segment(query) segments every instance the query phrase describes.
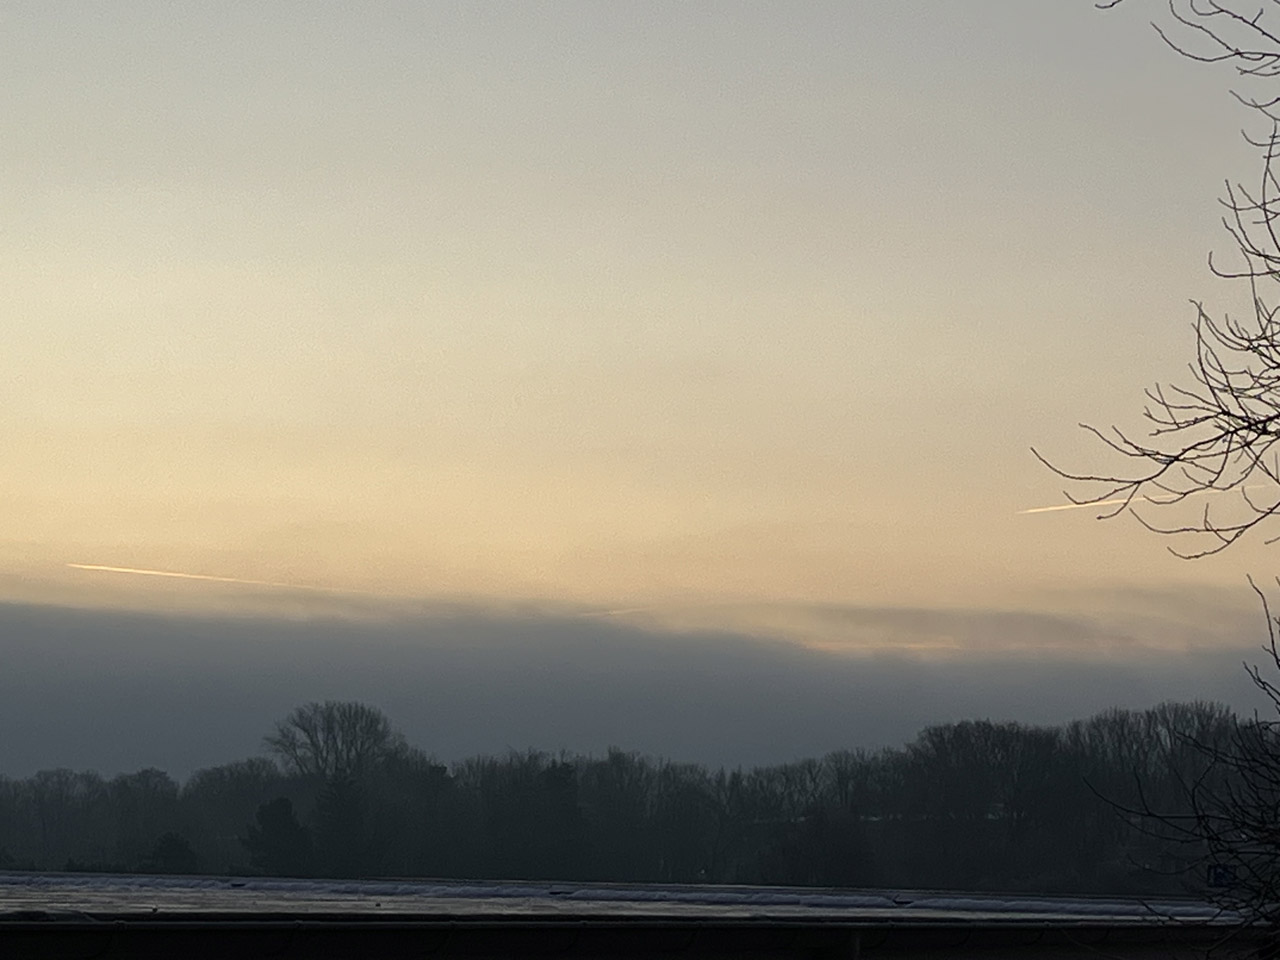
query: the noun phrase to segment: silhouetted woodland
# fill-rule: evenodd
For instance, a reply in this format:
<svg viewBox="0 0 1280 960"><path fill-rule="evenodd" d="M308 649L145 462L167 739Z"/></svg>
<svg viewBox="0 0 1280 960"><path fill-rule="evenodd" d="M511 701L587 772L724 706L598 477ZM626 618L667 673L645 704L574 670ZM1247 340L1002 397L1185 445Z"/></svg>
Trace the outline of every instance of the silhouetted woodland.
<svg viewBox="0 0 1280 960"><path fill-rule="evenodd" d="M263 741L271 754L198 771L182 785L154 768L106 779L96 773L46 769L27 779L0 779L0 869L352 877L425 877L751 883L1150 894L1183 891L1189 854L1118 808L1178 810L1187 785L1205 772L1204 744L1224 743L1240 726L1228 709L1211 703L1167 703L1146 711L1113 710L1057 728L973 720L930 727L902 749L842 751L783 765L731 770L654 759L614 749L602 757L523 753L477 757L447 767L406 742L378 710L361 704L327 702L298 707Z"/></svg>

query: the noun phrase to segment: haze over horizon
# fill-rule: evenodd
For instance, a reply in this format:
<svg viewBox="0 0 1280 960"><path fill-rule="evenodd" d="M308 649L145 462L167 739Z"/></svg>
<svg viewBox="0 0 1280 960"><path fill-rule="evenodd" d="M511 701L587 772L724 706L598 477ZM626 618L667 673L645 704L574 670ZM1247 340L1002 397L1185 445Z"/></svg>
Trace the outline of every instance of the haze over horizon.
<svg viewBox="0 0 1280 960"><path fill-rule="evenodd" d="M41 606L0 605L6 669L0 673L0 726L12 733L0 745L0 776L23 776L54 767L97 770L107 776L154 766L182 779L196 770L263 754L263 737L295 706L315 700L357 700L383 710L413 745L446 762L529 749L601 755L610 747L714 767L784 763L841 750L899 748L929 725L975 718L1055 725L1115 707L1141 710L1167 700L1215 700L1246 714L1263 705L1245 678L1240 661L1262 658L1244 623L1223 624L1229 646L1176 652L1135 648L1127 637L1097 634L1093 622L988 612L956 616L925 610L845 611L845 618L883 637L910 637L930 628L956 629L986 644L938 656L882 644L857 656L733 632L649 630L627 624L528 611L497 614L459 608L426 609L359 623L347 617L296 619L74 610ZM1052 638L1048 648L1029 645L1012 652L999 642L1020 633Z"/></svg>
<svg viewBox="0 0 1280 960"><path fill-rule="evenodd" d="M216 622L230 639L259 623L328 637L333 668L301 683L263 643L281 702L339 695L367 636L451 611L525 630L531 689L579 669L585 637L618 638L677 673L681 646L760 666L753 691L774 668L812 692L859 664L903 661L938 679L961 667L976 679L937 710L1059 720L1099 708L1099 690L1151 701L1200 694L1246 703L1252 693L1237 664L1267 638L1248 574L1269 585L1278 549L1253 536L1224 555L1188 564L1128 518L1096 524L1028 450L1087 471L1112 461L1075 423L1136 425L1145 384L1179 377L1192 350L1190 298L1231 308L1240 292L1209 275L1204 257L1224 244L1216 201L1223 181L1257 173L1225 72L1183 61L1150 31L1148 5L902 3L855 4L343 4L11 3L0 16L7 108L0 119L0 280L11 320L0 368L1 611L26 625L0 637L7 684L44 692L31 709L87 711L56 678L140 614L195 627L200 643L166 627L169 660L125 646L94 691L121 710L133 682L178 683ZM868 743L903 738L928 711L886 712ZM34 658L33 632L72 617L57 660ZM639 697L631 652L591 681ZM1039 706L1032 690L1056 664L1077 678ZM747 733L722 740L725 757L750 756ZM428 671L439 646L395 662ZM65 738L49 763L81 763ZM481 692L486 670L477 659L464 687ZM811 723L855 724L837 709ZM651 729L636 747L668 750ZM896 672L883 689L912 696Z"/></svg>

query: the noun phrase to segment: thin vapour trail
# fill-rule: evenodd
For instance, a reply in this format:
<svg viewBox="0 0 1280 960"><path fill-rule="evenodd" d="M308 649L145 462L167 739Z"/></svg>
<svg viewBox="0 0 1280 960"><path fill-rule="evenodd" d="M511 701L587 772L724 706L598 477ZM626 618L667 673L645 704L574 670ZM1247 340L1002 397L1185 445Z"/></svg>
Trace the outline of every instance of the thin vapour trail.
<svg viewBox="0 0 1280 960"><path fill-rule="evenodd" d="M154 577L241 585L258 586L339 594L366 596L381 596L367 591L275 581L143 568L69 562L64 565L72 569L91 572ZM577 615L586 618L603 618L624 617L650 613L666 609L657 605L619 608L609 608L581 611Z"/></svg>
<svg viewBox="0 0 1280 960"><path fill-rule="evenodd" d="M211 582L327 592L334 592L333 588L276 581L210 575L185 572L114 566L101 564L67 563L68 568L86 571Z"/></svg>
<svg viewBox="0 0 1280 960"><path fill-rule="evenodd" d="M1125 499L1113 499L1084 503L1072 503L1029 508L1016 511L1014 515L1027 515L1072 510L1095 507L1113 506L1125 503Z"/></svg>
<svg viewBox="0 0 1280 960"><path fill-rule="evenodd" d="M1122 505L1130 501L1124 498L1120 498L1080 503L1072 503L1035 507L1015 511L1015 515L1028 515L1081 509ZM1134 498L1133 502L1160 505L1176 502L1177 499L1163 500L1146 497ZM1225 493L1230 491L1213 489L1196 491L1190 495L1204 495ZM1250 484L1238 489L1249 490L1261 489L1266 485L1260 484Z"/></svg>

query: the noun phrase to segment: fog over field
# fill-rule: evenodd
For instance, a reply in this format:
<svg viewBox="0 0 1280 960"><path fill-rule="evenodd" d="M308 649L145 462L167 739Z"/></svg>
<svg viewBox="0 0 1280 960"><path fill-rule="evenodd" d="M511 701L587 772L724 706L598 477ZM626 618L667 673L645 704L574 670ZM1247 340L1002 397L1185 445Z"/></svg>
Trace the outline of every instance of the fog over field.
<svg viewBox="0 0 1280 960"><path fill-rule="evenodd" d="M727 632L678 632L578 616L462 609L372 617L260 618L125 613L8 604L0 609L0 773L14 777L50 767L92 768L108 774L154 765L182 778L194 770L261 752L261 738L291 707L313 699L357 699L381 707L414 744L444 760L530 748L601 753L609 746L717 765L784 761L843 748L900 745L929 723L979 717L1049 723L1083 716L1112 706L1145 707L1166 699L1220 699L1246 711L1256 704L1240 661L1257 661L1260 617L1242 618L1224 645L1161 649L1110 636L1097 621L985 611L845 610L842 618L926 640L948 625L956 636L985 634L988 646L963 653L840 652Z"/></svg>

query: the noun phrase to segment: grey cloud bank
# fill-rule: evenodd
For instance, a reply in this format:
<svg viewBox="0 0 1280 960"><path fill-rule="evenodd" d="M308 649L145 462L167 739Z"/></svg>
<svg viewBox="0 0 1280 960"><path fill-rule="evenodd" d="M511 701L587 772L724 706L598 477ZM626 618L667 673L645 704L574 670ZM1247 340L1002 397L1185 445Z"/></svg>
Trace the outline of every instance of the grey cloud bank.
<svg viewBox="0 0 1280 960"><path fill-rule="evenodd" d="M0 773L19 777L47 767L93 768L107 774L154 765L182 778L196 769L258 753L263 734L294 705L317 698L359 699L382 707L413 743L445 760L525 748L599 753L611 745L677 759L729 765L784 761L837 749L899 745L927 724L975 717L1057 723L1113 706L1141 708L1166 699L1217 699L1247 711L1259 705L1240 664L1261 659L1258 634L1221 637L1222 646L1175 653L1136 646L1103 656L1096 624L1059 617L913 610L850 610L849 618L873 621L904 641L915 631L937 636L954 619L957 636L991 635L991 646L930 657L884 653L851 655L725 632L663 632L581 617L446 612L379 621L255 619L121 613L5 604L0 610ZM1066 653L1078 635L1084 652ZM1044 635L1048 651L1037 650L1036 635Z"/></svg>

